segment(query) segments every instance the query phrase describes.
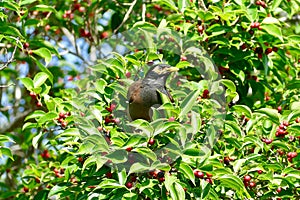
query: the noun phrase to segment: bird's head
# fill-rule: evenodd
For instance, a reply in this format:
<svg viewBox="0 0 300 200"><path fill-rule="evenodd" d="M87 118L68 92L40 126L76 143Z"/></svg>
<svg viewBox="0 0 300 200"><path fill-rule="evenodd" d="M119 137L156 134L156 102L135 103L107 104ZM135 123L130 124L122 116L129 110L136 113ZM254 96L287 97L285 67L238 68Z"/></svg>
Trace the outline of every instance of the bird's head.
<svg viewBox="0 0 300 200"><path fill-rule="evenodd" d="M178 71L178 68L170 66L171 65L165 64L158 64L154 66L146 73L145 79L149 80L150 79L152 80L159 81L160 83L160 79L164 83L168 77L172 72L174 72Z"/></svg>

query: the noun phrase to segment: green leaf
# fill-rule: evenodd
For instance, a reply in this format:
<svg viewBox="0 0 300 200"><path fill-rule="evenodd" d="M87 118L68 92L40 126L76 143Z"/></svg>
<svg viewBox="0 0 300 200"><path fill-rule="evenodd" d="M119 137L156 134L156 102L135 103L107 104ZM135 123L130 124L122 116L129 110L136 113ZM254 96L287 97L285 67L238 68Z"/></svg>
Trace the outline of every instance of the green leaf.
<svg viewBox="0 0 300 200"><path fill-rule="evenodd" d="M238 193L242 193L242 192L246 194L247 198L251 198L250 194L249 194L244 186L244 185L241 179L236 176L232 174L226 174L219 178L222 186L233 189L234 190L238 192Z"/></svg>
<svg viewBox="0 0 300 200"><path fill-rule="evenodd" d="M192 182L195 186L195 177L192 169L189 165L182 162L181 161L180 166L178 171L182 173L185 177L192 181Z"/></svg>
<svg viewBox="0 0 300 200"><path fill-rule="evenodd" d="M46 65L48 65L52 58L52 56L50 50L49 50L46 48L43 47L35 50L32 50L33 53L45 59Z"/></svg>
<svg viewBox="0 0 300 200"><path fill-rule="evenodd" d="M57 113L53 112L48 112L50 113L47 113L39 118L37 121L39 124L44 124L46 122L50 122L55 118L57 117Z"/></svg>
<svg viewBox="0 0 300 200"><path fill-rule="evenodd" d="M27 90L30 90L35 87L34 86L32 79L31 79L28 77L23 77L25 78L20 78L20 80L24 86L25 86Z"/></svg>
<svg viewBox="0 0 300 200"><path fill-rule="evenodd" d="M276 8L278 8L282 1L283 0L274 0L272 1L271 10L274 11L275 11Z"/></svg>
<svg viewBox="0 0 300 200"><path fill-rule="evenodd" d="M116 180L110 179L106 180L101 181L97 188L102 188L100 189L105 188L124 188L125 186L119 184Z"/></svg>
<svg viewBox="0 0 300 200"><path fill-rule="evenodd" d="M36 149L38 148L38 146L40 139L43 135L43 132L40 132L39 134L34 137L33 136L32 143L33 147Z"/></svg>
<svg viewBox="0 0 300 200"><path fill-rule="evenodd" d="M39 87L43 84L44 84L47 79L48 79L48 75L47 74L43 72L40 72L36 74L33 80L34 88L38 88Z"/></svg>
<svg viewBox="0 0 300 200"><path fill-rule="evenodd" d="M76 128L69 128L63 131L63 132L56 136L56 138L67 137L80 137L80 133L78 129Z"/></svg>
<svg viewBox="0 0 300 200"><path fill-rule="evenodd" d="M20 6L25 6L23 5L31 4L37 1L38 0L23 0L20 2Z"/></svg>
<svg viewBox="0 0 300 200"><path fill-rule="evenodd" d="M138 147L134 149L136 150L135 151L140 154L151 159L153 161L157 160L157 157L155 153L150 149L146 147Z"/></svg>
<svg viewBox="0 0 300 200"><path fill-rule="evenodd" d="M175 4L173 0L160 0L159 2L162 4L164 4L171 9L175 11L179 10L178 9Z"/></svg>
<svg viewBox="0 0 300 200"><path fill-rule="evenodd" d="M133 122L129 123L129 125L134 127L138 130L141 130L143 134L147 136L147 138L150 138L153 132L153 128L149 123L148 121L140 119L136 119L138 120L134 120Z"/></svg>
<svg viewBox="0 0 300 200"><path fill-rule="evenodd" d="M53 86L53 75L49 70L49 69L44 66L41 62L34 58L34 62L36 63L40 70L48 75L49 80Z"/></svg>
<svg viewBox="0 0 300 200"><path fill-rule="evenodd" d="M20 8L18 4L16 3L18 2L12 1L2 0L4 1L0 2L0 6L4 6L2 7L9 9L7 10L12 10L18 12Z"/></svg>
<svg viewBox="0 0 300 200"><path fill-rule="evenodd" d="M280 123L279 114L277 110L268 108L262 108L258 110L257 109L256 113L264 114L264 115L268 116L271 121L277 124L279 124Z"/></svg>
<svg viewBox="0 0 300 200"><path fill-rule="evenodd" d="M65 192L69 187L70 186L64 186L54 185L51 189L48 195L48 197L51 197L57 194Z"/></svg>
<svg viewBox="0 0 300 200"><path fill-rule="evenodd" d="M43 116L44 114L45 116L45 112L41 110L37 110L27 116L25 119L25 121L29 120L30 119L36 119L36 120Z"/></svg>
<svg viewBox="0 0 300 200"><path fill-rule="evenodd" d="M41 5L36 5L36 6L32 8L32 10L36 10L46 12L52 12L56 13L56 11L54 7L52 6L45 5L39 4Z"/></svg>
<svg viewBox="0 0 300 200"><path fill-rule="evenodd" d="M3 155L8 157L12 160L14 160L12 153L10 149L5 147L0 147L0 158L4 156Z"/></svg>
<svg viewBox="0 0 300 200"><path fill-rule="evenodd" d="M15 143L14 140L9 137L10 136L4 135L0 135L0 144L6 142L11 142Z"/></svg>
<svg viewBox="0 0 300 200"><path fill-rule="evenodd" d="M179 113L179 118L181 118L186 115L189 111L191 111L192 108L195 104L197 98L198 98L200 91L198 90L194 91L191 91L189 95L185 97L180 106L181 110L180 115Z"/></svg>
<svg viewBox="0 0 300 200"><path fill-rule="evenodd" d="M131 166L128 174L137 173L139 173L147 171L150 169L150 166L149 166L144 163L137 162L137 163L132 164L132 166Z"/></svg>
<svg viewBox="0 0 300 200"><path fill-rule="evenodd" d="M239 113L240 114L244 115L249 118L251 119L252 118L252 114L251 110L248 106L244 105L235 105L231 107L231 110Z"/></svg>
<svg viewBox="0 0 300 200"><path fill-rule="evenodd" d="M114 163L123 163L127 161L127 159L128 155L126 151L121 149L122 150L115 150L115 151L108 154L105 156L108 158Z"/></svg>
<svg viewBox="0 0 300 200"><path fill-rule="evenodd" d="M226 85L226 88L230 90L232 92L236 92L236 86L235 85L231 80L227 79L222 79L221 82L225 87Z"/></svg>
<svg viewBox="0 0 300 200"><path fill-rule="evenodd" d="M280 39L283 43L284 42L281 30L281 28L274 24L261 24L261 28L271 35L276 37Z"/></svg>

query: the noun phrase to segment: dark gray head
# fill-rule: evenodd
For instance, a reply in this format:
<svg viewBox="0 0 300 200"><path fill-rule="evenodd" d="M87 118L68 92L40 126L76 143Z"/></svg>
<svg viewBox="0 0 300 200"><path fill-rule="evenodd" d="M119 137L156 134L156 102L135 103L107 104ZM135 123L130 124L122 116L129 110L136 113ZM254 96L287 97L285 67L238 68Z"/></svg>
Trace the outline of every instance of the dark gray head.
<svg viewBox="0 0 300 200"><path fill-rule="evenodd" d="M171 65L165 64L158 64L154 66L147 72L147 73L144 79L144 83L145 81L149 84L153 84L157 85L158 84L165 84L166 80L171 73L179 70L178 69L178 68L170 66Z"/></svg>

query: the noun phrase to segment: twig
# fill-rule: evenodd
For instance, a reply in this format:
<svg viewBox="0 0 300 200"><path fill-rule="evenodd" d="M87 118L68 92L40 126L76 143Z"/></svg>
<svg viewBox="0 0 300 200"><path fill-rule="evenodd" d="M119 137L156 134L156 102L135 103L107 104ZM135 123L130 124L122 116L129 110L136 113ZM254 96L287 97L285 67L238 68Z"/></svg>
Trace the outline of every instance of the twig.
<svg viewBox="0 0 300 200"><path fill-rule="evenodd" d="M123 19L123 20L119 26L114 30L114 34L116 34L118 30L122 27L129 18L130 15L133 9L133 8L137 2L137 0L134 0L131 4L131 5L128 10Z"/></svg>
<svg viewBox="0 0 300 200"><path fill-rule="evenodd" d="M8 85L0 85L0 88L6 88L14 85L16 84L12 83Z"/></svg>
<svg viewBox="0 0 300 200"><path fill-rule="evenodd" d="M204 9L204 11L205 11L209 10L207 9L203 0L199 0L198 3L200 7Z"/></svg>
<svg viewBox="0 0 300 200"><path fill-rule="evenodd" d="M4 65L0 67L0 71L7 67L10 63L14 62L14 56L16 52L17 46L17 44L14 48L14 49L10 58Z"/></svg>

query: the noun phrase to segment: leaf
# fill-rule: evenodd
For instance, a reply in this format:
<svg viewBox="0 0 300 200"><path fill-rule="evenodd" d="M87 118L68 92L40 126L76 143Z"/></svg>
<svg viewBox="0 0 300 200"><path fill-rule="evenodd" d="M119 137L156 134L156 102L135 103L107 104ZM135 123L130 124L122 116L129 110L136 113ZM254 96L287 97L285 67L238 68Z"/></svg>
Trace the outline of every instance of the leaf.
<svg viewBox="0 0 300 200"><path fill-rule="evenodd" d="M44 114L45 116L45 112L41 110L37 110L27 116L25 119L25 121L29 120L30 119L37 119L43 116Z"/></svg>
<svg viewBox="0 0 300 200"><path fill-rule="evenodd" d="M140 154L151 159L153 161L157 160L157 157L155 153L150 149L146 147L138 147L134 149L136 150L135 151Z"/></svg>
<svg viewBox="0 0 300 200"><path fill-rule="evenodd" d="M20 78L20 80L24 86L25 86L27 90L30 90L35 87L34 86L32 79L31 79L28 77L23 77L25 78Z"/></svg>
<svg viewBox="0 0 300 200"><path fill-rule="evenodd" d="M192 182L195 186L195 177L194 173L192 169L189 165L182 162L181 161L180 166L178 171L182 173L185 177L192 181Z"/></svg>
<svg viewBox="0 0 300 200"><path fill-rule="evenodd" d="M234 83L230 80L226 79L222 79L221 82L225 87L226 85L226 88L230 90L232 92L236 92L236 87Z"/></svg>
<svg viewBox="0 0 300 200"><path fill-rule="evenodd" d="M142 133L146 135L149 139L150 138L153 132L153 128L149 123L148 121L142 119L138 119L136 120L132 121L134 122L129 123L129 125L134 127L139 130L142 130Z"/></svg>
<svg viewBox="0 0 300 200"><path fill-rule="evenodd" d="M52 6L45 5L39 4L41 5L36 5L36 6L32 8L32 10L36 10L46 12L47 11L48 12L52 12L56 13L56 11L54 7Z"/></svg>
<svg viewBox="0 0 300 200"><path fill-rule="evenodd" d="M238 137L244 137L244 134L241 129L238 123L235 121L226 120L225 122L225 126L226 125L231 129L233 133L238 135Z"/></svg>
<svg viewBox="0 0 300 200"><path fill-rule="evenodd" d="M127 156L128 158L127 152L125 150L119 149L121 150L115 150L115 151L110 153L105 156L106 157L110 159L113 163L123 163L127 161Z"/></svg>
<svg viewBox="0 0 300 200"><path fill-rule="evenodd" d="M53 119L57 117L57 113L53 112L48 112L50 113L47 113L39 118L37 121L39 124L43 124L48 121L52 121Z"/></svg>
<svg viewBox="0 0 300 200"><path fill-rule="evenodd" d="M38 0L23 0L20 2L20 6L25 6L23 5L31 4L37 1Z"/></svg>
<svg viewBox="0 0 300 200"><path fill-rule="evenodd" d="M67 137L80 137L80 133L78 129L76 128L69 128L63 131L63 132L56 136L56 138Z"/></svg>
<svg viewBox="0 0 300 200"><path fill-rule="evenodd" d="M241 179L236 176L232 174L226 174L219 178L222 186L233 189L234 190L238 192L238 193L242 193L242 192L246 194L247 198L251 198L250 194L247 191Z"/></svg>
<svg viewBox="0 0 300 200"><path fill-rule="evenodd" d="M234 111L238 112L240 114L244 115L249 118L251 119L252 118L252 114L251 110L248 106L244 105L235 105L231 107L231 110Z"/></svg>
<svg viewBox="0 0 300 200"><path fill-rule="evenodd" d="M53 78L54 78L52 73L50 72L48 68L47 68L39 61L35 58L34 57L34 62L36 63L40 70L48 75L49 80L53 86Z"/></svg>
<svg viewBox="0 0 300 200"><path fill-rule="evenodd" d="M175 11L179 10L178 9L175 4L173 0L160 0L159 2L162 4L164 4L171 9Z"/></svg>
<svg viewBox="0 0 300 200"><path fill-rule="evenodd" d="M271 35L276 37L280 39L283 43L284 42L281 30L281 28L274 24L261 24L261 28Z"/></svg>
<svg viewBox="0 0 300 200"><path fill-rule="evenodd" d="M47 79L48 79L48 75L47 74L43 72L40 72L36 74L33 80L34 88L38 88L39 87L43 84L44 84Z"/></svg>
<svg viewBox="0 0 300 200"><path fill-rule="evenodd" d="M185 97L180 106L181 110L180 115L179 113L179 118L181 118L186 115L189 111L191 111L192 108L195 104L197 98L198 98L200 91L198 90L197 90L190 92L190 94L189 95Z"/></svg>
<svg viewBox="0 0 300 200"><path fill-rule="evenodd" d="M276 8L278 8L282 1L283 0L274 0L272 1L271 10L274 11L275 11Z"/></svg>
<svg viewBox="0 0 300 200"><path fill-rule="evenodd" d="M48 199L49 198L57 194L65 192L69 187L70 186L64 186L54 185L51 189L48 195Z"/></svg>
<svg viewBox="0 0 300 200"><path fill-rule="evenodd" d="M48 65L52 58L52 56L50 50L49 50L46 48L43 47L35 50L32 50L33 53L45 59L46 65Z"/></svg>
<svg viewBox="0 0 300 200"><path fill-rule="evenodd" d="M40 139L43 135L43 132L40 132L39 134L34 137L33 136L32 143L33 146L36 150L38 148L38 144L40 143L38 143Z"/></svg>
<svg viewBox="0 0 300 200"><path fill-rule="evenodd" d="M143 163L137 162L133 164L131 165L133 166L131 166L128 174L137 173L139 173L147 171L150 169L150 166L147 165Z"/></svg>
<svg viewBox="0 0 300 200"><path fill-rule="evenodd" d="M264 115L268 116L271 121L277 124L279 124L280 123L279 114L277 110L268 108L262 108L258 110L257 109L256 113L264 114Z"/></svg>
<svg viewBox="0 0 300 200"><path fill-rule="evenodd" d="M8 157L12 160L14 161L14 160L11 150L9 148L3 147L0 146L0 158L4 156L3 155L7 156Z"/></svg>

